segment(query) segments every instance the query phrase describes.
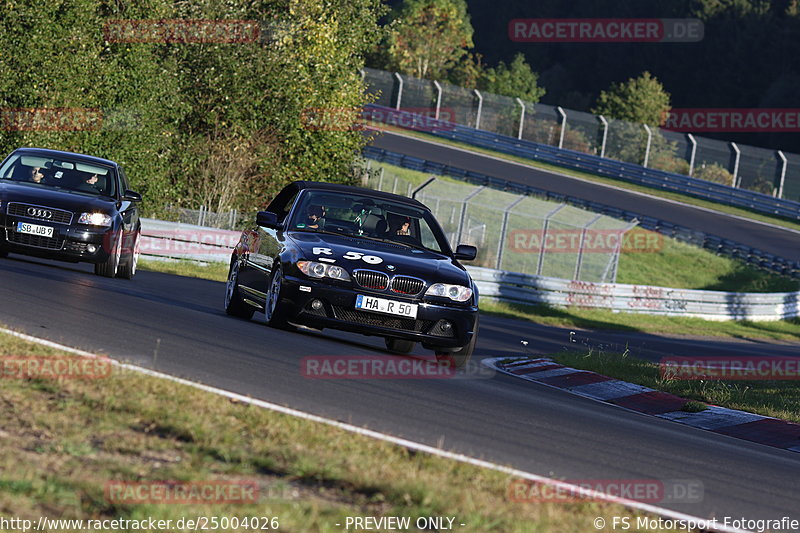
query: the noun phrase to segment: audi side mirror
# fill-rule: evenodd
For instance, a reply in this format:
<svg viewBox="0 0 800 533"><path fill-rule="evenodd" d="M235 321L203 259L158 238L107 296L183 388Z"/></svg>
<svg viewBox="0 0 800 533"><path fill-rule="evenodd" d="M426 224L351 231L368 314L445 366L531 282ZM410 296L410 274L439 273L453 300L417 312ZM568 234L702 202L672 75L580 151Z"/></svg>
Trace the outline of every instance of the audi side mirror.
<svg viewBox="0 0 800 533"><path fill-rule="evenodd" d="M135 202L141 202L142 198L141 194L131 190L125 190L124 194L123 195L123 199L128 201Z"/></svg>
<svg viewBox="0 0 800 533"><path fill-rule="evenodd" d="M270 228L275 229L279 229L283 226L278 221L277 216L275 213L267 211L258 211L256 218L256 222L258 226Z"/></svg>
<svg viewBox="0 0 800 533"><path fill-rule="evenodd" d="M477 255L477 248L474 246L461 244L457 246L454 257L458 260L470 261L475 259Z"/></svg>

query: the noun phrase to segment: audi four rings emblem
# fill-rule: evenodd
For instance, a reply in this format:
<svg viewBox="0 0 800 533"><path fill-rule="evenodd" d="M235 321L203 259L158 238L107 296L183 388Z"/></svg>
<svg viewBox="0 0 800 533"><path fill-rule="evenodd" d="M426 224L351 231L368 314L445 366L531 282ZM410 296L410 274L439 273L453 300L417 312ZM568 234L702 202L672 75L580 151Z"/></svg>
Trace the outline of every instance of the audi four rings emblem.
<svg viewBox="0 0 800 533"><path fill-rule="evenodd" d="M50 210L38 208L31 207L27 209L27 215L33 217L39 218L48 219L52 218L52 213Z"/></svg>

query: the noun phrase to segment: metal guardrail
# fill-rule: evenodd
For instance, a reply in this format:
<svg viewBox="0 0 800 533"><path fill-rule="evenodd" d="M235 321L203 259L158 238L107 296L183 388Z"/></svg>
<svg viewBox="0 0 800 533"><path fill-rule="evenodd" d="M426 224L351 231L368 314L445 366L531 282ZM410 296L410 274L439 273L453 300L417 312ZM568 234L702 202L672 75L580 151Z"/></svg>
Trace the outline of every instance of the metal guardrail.
<svg viewBox="0 0 800 533"><path fill-rule="evenodd" d="M204 262L223 262L227 263L230 259L232 251L239 239L241 232L174 222L163 221L155 219L141 218L142 232L140 243L140 254L149 259L157 259L186 260Z"/></svg>
<svg viewBox="0 0 800 533"><path fill-rule="evenodd" d="M511 303L544 304L556 306L611 309L615 311L659 315L693 317L711 320L737 320L770 321L800 317L800 292L776 293L737 293L699 290L675 289L660 287L571 281L554 278L520 274L477 267L466 267L478 287L480 297L488 297Z"/></svg>
<svg viewBox="0 0 800 533"><path fill-rule="evenodd" d="M617 208L603 204L526 185L451 166L368 146L362 151L365 157L397 166L432 174L450 176L473 184L487 186L514 193L534 195L562 203L567 203L591 211L626 220L638 220L639 227L658 232L669 237L705 248L719 254L741 260L752 266L790 277L800 278L800 262L790 260L714 235L671 223L639 213Z"/></svg>
<svg viewBox="0 0 800 533"><path fill-rule="evenodd" d="M776 198L762 193L750 191L699 179L571 150L542 144L426 117L424 121L425 132L436 136L511 155L613 178L649 187L683 194L731 206L748 209L763 213L785 217L794 220L800 220L800 202ZM413 113L375 105L369 105L365 107L366 120L400 127L415 123Z"/></svg>
<svg viewBox="0 0 800 533"><path fill-rule="evenodd" d="M646 314L696 317L714 320L746 320L761 321L786 319L799 316L800 292L780 293L736 293L579 281L574 281L468 266L467 269L475 281L481 296L514 303L537 304L572 307L591 307ZM142 231L141 252L148 257L170 260L180 259L207 262L228 262L234 245L238 240L239 232L142 218Z"/></svg>

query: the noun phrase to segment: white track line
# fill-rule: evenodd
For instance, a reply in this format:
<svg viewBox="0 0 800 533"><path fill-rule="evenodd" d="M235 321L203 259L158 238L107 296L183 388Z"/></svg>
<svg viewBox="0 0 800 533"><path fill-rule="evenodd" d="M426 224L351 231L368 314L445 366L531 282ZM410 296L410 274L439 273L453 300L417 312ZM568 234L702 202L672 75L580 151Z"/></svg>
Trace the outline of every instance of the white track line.
<svg viewBox="0 0 800 533"><path fill-rule="evenodd" d="M113 365L124 369L188 386L245 403L303 419L328 425L356 434L373 438L417 451L504 473L523 479L566 490L584 497L619 504L632 509L659 515L679 521L696 523L700 522L707 523L710 519L698 517L640 502L617 497L561 481L437 448L431 446L356 426L276 404L158 372L134 365L112 360ZM4 328L0 328L0 332L25 340L85 357L98 358L96 354ZM724 533L752 533L746 530L720 526L712 530Z"/></svg>

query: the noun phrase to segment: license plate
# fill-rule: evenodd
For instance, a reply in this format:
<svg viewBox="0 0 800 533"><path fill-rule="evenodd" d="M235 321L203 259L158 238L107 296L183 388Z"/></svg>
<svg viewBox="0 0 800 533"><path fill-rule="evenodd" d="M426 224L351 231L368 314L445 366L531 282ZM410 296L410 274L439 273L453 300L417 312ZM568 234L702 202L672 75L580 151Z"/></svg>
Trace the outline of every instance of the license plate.
<svg viewBox="0 0 800 533"><path fill-rule="evenodd" d="M21 222L18 222L16 229L17 233L21 233L40 236L51 238L53 237L54 229L53 227L39 225Z"/></svg>
<svg viewBox="0 0 800 533"><path fill-rule="evenodd" d="M386 314L411 318L416 318L417 314L417 304L412 304L386 299L362 295L358 295L355 305L356 309L373 312Z"/></svg>

